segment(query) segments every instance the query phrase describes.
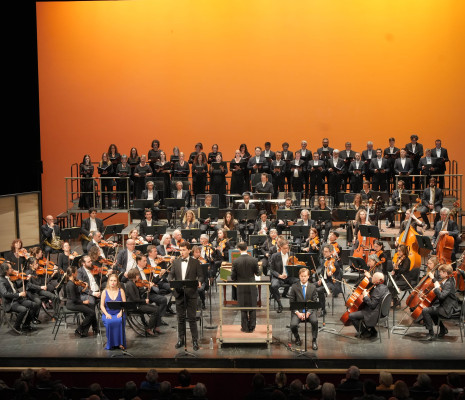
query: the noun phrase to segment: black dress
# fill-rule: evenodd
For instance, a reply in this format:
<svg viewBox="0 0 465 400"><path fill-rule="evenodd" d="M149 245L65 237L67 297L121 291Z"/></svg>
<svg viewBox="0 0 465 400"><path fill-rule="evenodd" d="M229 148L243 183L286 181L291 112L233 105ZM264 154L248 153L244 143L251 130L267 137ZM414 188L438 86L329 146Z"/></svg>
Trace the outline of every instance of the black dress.
<svg viewBox="0 0 465 400"><path fill-rule="evenodd" d="M245 175L244 168L241 168L245 164L241 164L243 161L242 157L237 164L235 157L230 163L230 170L232 174L231 177L231 181L230 194L242 194L245 190ZM235 166L241 166L239 170L235 170Z"/></svg>
<svg viewBox="0 0 465 400"><path fill-rule="evenodd" d="M131 179L125 179L131 176L131 167L127 162L125 166L121 163L117 165L116 171L116 175L119 179L117 181L116 187L118 192L127 192L127 188L128 182L130 187L132 182ZM118 193L118 208L129 208L129 204L127 204L127 193Z"/></svg>
<svg viewBox="0 0 465 400"><path fill-rule="evenodd" d="M225 198L226 190L226 178L225 178L227 171L226 165L225 164L223 172L220 168L217 169L210 166L210 193L219 195L219 202L220 208L226 208L226 196Z"/></svg>
<svg viewBox="0 0 465 400"><path fill-rule="evenodd" d="M206 185L207 181L207 164L194 164L192 165L193 187L194 195L196 196L199 194L204 194L205 192Z"/></svg>
<svg viewBox="0 0 465 400"><path fill-rule="evenodd" d="M141 198L142 191L145 190L145 185L146 177L148 173L152 173L152 170L149 164L146 163L144 166L139 165L135 167L134 173L138 173L142 176L136 177L135 178L135 196L137 199Z"/></svg>
<svg viewBox="0 0 465 400"><path fill-rule="evenodd" d="M81 193L79 201L79 207L82 209L88 209L93 206L93 187L94 181L92 177L94 172L94 165L85 165L81 163L80 166L80 175L82 179L80 181L80 191Z"/></svg>
<svg viewBox="0 0 465 400"><path fill-rule="evenodd" d="M154 177L155 176L159 178L163 178L164 186L164 197L168 197L170 192L170 185L171 181L170 177L171 167L171 162L169 161L161 162L163 161L159 160L155 163Z"/></svg>

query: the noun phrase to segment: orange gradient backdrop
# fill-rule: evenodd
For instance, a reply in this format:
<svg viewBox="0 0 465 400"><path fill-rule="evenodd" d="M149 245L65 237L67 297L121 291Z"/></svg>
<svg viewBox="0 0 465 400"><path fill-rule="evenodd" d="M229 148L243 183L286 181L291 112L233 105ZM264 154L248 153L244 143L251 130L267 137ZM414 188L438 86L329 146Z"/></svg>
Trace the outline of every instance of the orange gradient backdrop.
<svg viewBox="0 0 465 400"><path fill-rule="evenodd" d="M311 151L321 146L322 137L330 137L330 146L342 149L346 140L352 141L354 150L363 150L367 140L372 139L377 147L387 147L390 135L396 137L398 145L406 145L412 132L418 134L425 147L434 146L434 139L441 138L451 157L457 159L462 171L465 159L463 148L465 73L465 2L457 0L240 0L228 1L209 0L68 2L37 2L41 146L44 165L43 182L43 212L56 214L66 209L64 176L69 176L71 163L80 162L84 153L90 153L94 162L114 142L121 153L128 153L131 146L137 147L140 154L146 154L153 139L158 138L168 155L176 144L188 154L200 140L206 151L216 142L229 161L241 142L247 142L249 149L271 140L274 151L286 140L295 151L302 139L307 139Z"/></svg>

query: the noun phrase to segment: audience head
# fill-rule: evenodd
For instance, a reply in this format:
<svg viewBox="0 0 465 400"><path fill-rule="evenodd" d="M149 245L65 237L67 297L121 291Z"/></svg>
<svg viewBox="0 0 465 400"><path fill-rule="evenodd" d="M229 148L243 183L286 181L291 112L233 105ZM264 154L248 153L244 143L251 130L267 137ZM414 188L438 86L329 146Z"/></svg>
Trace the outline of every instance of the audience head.
<svg viewBox="0 0 465 400"><path fill-rule="evenodd" d="M167 395L171 393L171 383L168 381L164 381L160 383L159 391L160 395Z"/></svg>
<svg viewBox="0 0 465 400"><path fill-rule="evenodd" d="M432 387L431 379L428 374L422 373L418 375L415 383L414 386L423 388L427 389L431 389Z"/></svg>
<svg viewBox="0 0 465 400"><path fill-rule="evenodd" d="M298 379L296 379L292 381L289 387L291 396L292 395L297 395L301 393L302 391L303 386L302 382Z"/></svg>
<svg viewBox="0 0 465 400"><path fill-rule="evenodd" d="M322 385L321 395L321 399L324 400L335 400L336 398L336 390L334 384L327 382Z"/></svg>
<svg viewBox="0 0 465 400"><path fill-rule="evenodd" d="M130 400L137 396L138 390L136 383L133 381L127 381L124 387L124 399L126 400Z"/></svg>
<svg viewBox="0 0 465 400"><path fill-rule="evenodd" d="M347 379L351 379L358 380L360 376L360 371L358 367L356 366L350 366L347 371L346 375Z"/></svg>
<svg viewBox="0 0 465 400"><path fill-rule="evenodd" d="M199 382L200 383L197 383L193 390L193 394L194 398L205 398L207 393L207 389L205 385L204 384Z"/></svg>
<svg viewBox="0 0 465 400"><path fill-rule="evenodd" d="M311 390L315 390L319 388L320 388L320 380L318 376L314 373L309 373L306 378L306 385L307 389Z"/></svg>
<svg viewBox="0 0 465 400"><path fill-rule="evenodd" d="M399 380L394 384L393 395L393 396L397 398L399 400L407 399L410 395L409 390L407 385L404 381L400 380Z"/></svg>
<svg viewBox="0 0 465 400"><path fill-rule="evenodd" d="M287 377L285 373L283 372L277 372L275 376L275 383L277 387L282 387L286 386L287 382Z"/></svg>
<svg viewBox="0 0 465 400"><path fill-rule="evenodd" d="M439 389L439 395L438 400L453 400L455 399L455 395L453 389L449 386L447 384L443 384Z"/></svg>
<svg viewBox="0 0 465 400"><path fill-rule="evenodd" d="M259 373L258 373L254 375L252 382L252 384L254 391L263 390L265 386L265 379L263 375Z"/></svg>
<svg viewBox="0 0 465 400"><path fill-rule="evenodd" d="M181 387L188 387L190 384L191 380L191 376L187 369L182 369L178 374L178 382Z"/></svg>
<svg viewBox="0 0 465 400"><path fill-rule="evenodd" d="M151 382L149 383L154 383L158 382L158 373L156 369L149 369L146 375L146 381Z"/></svg>
<svg viewBox="0 0 465 400"><path fill-rule="evenodd" d="M363 390L365 395L371 395L375 394L376 390L376 384L374 380L370 379L366 379L363 384Z"/></svg>
<svg viewBox="0 0 465 400"><path fill-rule="evenodd" d="M387 388L391 387L391 386L393 383L393 378L391 373L386 371L381 371L379 375L379 384Z"/></svg>

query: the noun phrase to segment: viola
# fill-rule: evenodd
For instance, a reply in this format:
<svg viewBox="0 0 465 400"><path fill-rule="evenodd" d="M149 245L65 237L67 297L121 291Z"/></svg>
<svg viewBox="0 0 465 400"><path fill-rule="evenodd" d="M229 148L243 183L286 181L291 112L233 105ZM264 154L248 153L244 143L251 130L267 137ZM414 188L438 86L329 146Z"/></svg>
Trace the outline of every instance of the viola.
<svg viewBox="0 0 465 400"><path fill-rule="evenodd" d="M85 288L87 287L87 284L85 282L78 280L74 279L76 280L73 280L73 283L77 286L79 286Z"/></svg>
<svg viewBox="0 0 465 400"><path fill-rule="evenodd" d="M324 264L326 271L326 275L332 277L336 271L335 263L336 259L333 257L331 257L325 260ZM334 281L334 278L333 279Z"/></svg>
<svg viewBox="0 0 465 400"><path fill-rule="evenodd" d="M99 247L114 247L116 244L111 241L108 241L102 240L98 243Z"/></svg>
<svg viewBox="0 0 465 400"><path fill-rule="evenodd" d="M97 260L102 264L106 265L110 266L111 264L111 267L114 263L113 261L102 257L101 257Z"/></svg>
<svg viewBox="0 0 465 400"><path fill-rule="evenodd" d="M353 257L363 258L366 263L368 258L368 253L370 252L373 247L374 242L376 239L372 237L362 237L361 234L360 229L357 234L358 241L359 245L358 245L357 249L354 250Z"/></svg>
<svg viewBox="0 0 465 400"><path fill-rule="evenodd" d="M146 266L143 270L144 274L154 274L156 275L160 273L161 272L161 268L159 267Z"/></svg>
<svg viewBox="0 0 465 400"><path fill-rule="evenodd" d="M135 282L136 286L140 288L144 287L145 288L150 288L151 286L149 281L145 280L139 280Z"/></svg>
<svg viewBox="0 0 465 400"><path fill-rule="evenodd" d="M45 274L50 276L56 273L64 274L64 271L60 269L54 269L50 268L38 267L35 272L36 272L37 275L45 275Z"/></svg>
<svg viewBox="0 0 465 400"><path fill-rule="evenodd" d="M7 262L12 265L14 265L17 263L10 261L9 261L2 257L0 257L0 264L6 262Z"/></svg>
<svg viewBox="0 0 465 400"><path fill-rule="evenodd" d="M316 237L314 238L309 240L309 247L313 249L314 250L319 250L319 246L318 246L320 242L318 237Z"/></svg>

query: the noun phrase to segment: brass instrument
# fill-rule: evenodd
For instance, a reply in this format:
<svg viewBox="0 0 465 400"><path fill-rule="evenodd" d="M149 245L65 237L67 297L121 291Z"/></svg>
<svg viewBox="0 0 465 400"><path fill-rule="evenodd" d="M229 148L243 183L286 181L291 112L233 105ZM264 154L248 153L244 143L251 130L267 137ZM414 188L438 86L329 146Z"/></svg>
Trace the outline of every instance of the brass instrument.
<svg viewBox="0 0 465 400"><path fill-rule="evenodd" d="M79 239L80 240L84 240L89 242L92 241L92 234L89 234L89 236L87 236L82 233L81 232Z"/></svg>
<svg viewBox="0 0 465 400"><path fill-rule="evenodd" d="M46 239L44 242L45 245L55 250L61 250L64 241L59 238L61 237L57 236L53 236L51 242L50 242Z"/></svg>

